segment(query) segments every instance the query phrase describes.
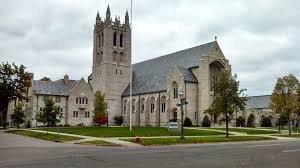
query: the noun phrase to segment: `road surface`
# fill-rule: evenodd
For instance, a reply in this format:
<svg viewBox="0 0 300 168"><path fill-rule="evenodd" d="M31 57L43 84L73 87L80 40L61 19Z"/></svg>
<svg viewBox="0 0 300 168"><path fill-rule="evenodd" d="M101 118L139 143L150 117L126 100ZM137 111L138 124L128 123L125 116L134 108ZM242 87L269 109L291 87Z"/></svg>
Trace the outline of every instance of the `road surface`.
<svg viewBox="0 0 300 168"><path fill-rule="evenodd" d="M227 167L232 168L237 167L241 168L245 167L294 168L300 167L300 140L283 140L258 142L228 143L201 144L178 146L150 147L95 147L56 143L0 132L0 168L13 168L17 167L26 168L75 168L79 167L86 168L98 168L102 167L109 168L176 168L198 167L221 168Z"/></svg>

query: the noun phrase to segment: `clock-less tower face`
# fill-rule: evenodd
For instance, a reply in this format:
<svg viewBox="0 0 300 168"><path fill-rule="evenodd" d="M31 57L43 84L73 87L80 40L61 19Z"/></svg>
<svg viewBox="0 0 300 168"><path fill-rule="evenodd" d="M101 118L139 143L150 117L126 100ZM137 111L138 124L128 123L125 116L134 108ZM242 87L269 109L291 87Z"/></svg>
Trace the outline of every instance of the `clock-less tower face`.
<svg viewBox="0 0 300 168"><path fill-rule="evenodd" d="M131 61L131 30L129 25L129 21L128 12L126 12L125 18L125 22L121 23L117 17L114 22L110 17L110 11L108 7L106 14L106 18L103 22L98 13L96 19L96 23L94 26L94 34L93 57L93 65L91 78L89 80L94 92L99 91L105 93L105 98L108 105L109 117L109 122L113 122L113 117L121 114L121 95L129 84L129 73Z"/></svg>

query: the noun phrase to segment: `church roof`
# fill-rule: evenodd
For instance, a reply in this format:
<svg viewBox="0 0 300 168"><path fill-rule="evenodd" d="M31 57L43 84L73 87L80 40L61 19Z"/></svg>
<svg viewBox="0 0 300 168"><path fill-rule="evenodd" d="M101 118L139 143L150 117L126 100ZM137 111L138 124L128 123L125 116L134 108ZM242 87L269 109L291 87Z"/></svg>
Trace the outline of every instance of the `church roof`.
<svg viewBox="0 0 300 168"><path fill-rule="evenodd" d="M246 106L245 108L248 109L263 109L270 108L271 99L271 95L264 95L260 96L253 96L247 97Z"/></svg>
<svg viewBox="0 0 300 168"><path fill-rule="evenodd" d="M133 65L133 81L132 79L133 85L132 94L135 95L139 94L152 93L166 90L166 83L169 76L173 67L177 66L179 70L182 74L186 82L197 82L197 80L189 68L195 67L199 66L199 59L203 56L207 56L210 50L216 42L214 41L209 43L208 43L187 49L176 52L159 57L145 61L137 63ZM122 96L129 96L129 86L123 93Z"/></svg>
<svg viewBox="0 0 300 168"><path fill-rule="evenodd" d="M33 85L34 93L40 95L51 95L64 96L68 96L71 89L72 89L76 82L76 80L68 80L68 81L67 85L64 81L64 79L59 79L61 80L51 81L35 80L33 81Z"/></svg>

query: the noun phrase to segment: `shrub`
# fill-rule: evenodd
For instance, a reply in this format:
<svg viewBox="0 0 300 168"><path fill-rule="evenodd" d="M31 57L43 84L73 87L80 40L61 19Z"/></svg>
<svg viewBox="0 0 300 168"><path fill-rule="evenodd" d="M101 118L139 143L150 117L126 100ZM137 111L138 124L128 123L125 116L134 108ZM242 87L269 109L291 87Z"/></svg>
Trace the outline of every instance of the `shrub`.
<svg viewBox="0 0 300 168"><path fill-rule="evenodd" d="M29 119L26 124L26 128L31 128L31 123Z"/></svg>
<svg viewBox="0 0 300 168"><path fill-rule="evenodd" d="M206 114L205 117L203 119L202 126L205 127L210 127L211 125L211 123L208 116Z"/></svg>
<svg viewBox="0 0 300 168"><path fill-rule="evenodd" d="M123 116L115 116L114 119L115 124L120 125L124 124L123 123Z"/></svg>
<svg viewBox="0 0 300 168"><path fill-rule="evenodd" d="M241 116L239 116L236 121L236 126L239 127L245 127L245 118Z"/></svg>
<svg viewBox="0 0 300 168"><path fill-rule="evenodd" d="M190 118L188 117L186 117L184 121L184 127L191 127L192 126L192 122Z"/></svg>
<svg viewBox="0 0 300 168"><path fill-rule="evenodd" d="M70 127L70 124L65 124L64 127Z"/></svg>
<svg viewBox="0 0 300 168"><path fill-rule="evenodd" d="M94 119L93 120L96 125L102 125L107 124L108 120L106 115L100 115L98 116L94 116Z"/></svg>
<svg viewBox="0 0 300 168"><path fill-rule="evenodd" d="M247 120L247 127L255 127L254 121L255 117L254 114L250 114Z"/></svg>
<svg viewBox="0 0 300 168"><path fill-rule="evenodd" d="M269 117L264 117L263 115L261 123L261 127L272 127L272 125L271 118Z"/></svg>

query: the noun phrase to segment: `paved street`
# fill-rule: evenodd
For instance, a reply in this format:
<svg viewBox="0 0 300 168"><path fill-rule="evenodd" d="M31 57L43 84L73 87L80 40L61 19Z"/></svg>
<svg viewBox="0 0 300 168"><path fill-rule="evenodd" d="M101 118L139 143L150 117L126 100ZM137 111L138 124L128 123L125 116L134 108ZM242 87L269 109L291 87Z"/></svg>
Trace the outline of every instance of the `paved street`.
<svg viewBox="0 0 300 168"><path fill-rule="evenodd" d="M283 168L292 167L300 167L300 140L285 140L258 142L236 143L225 144L227 143L209 144L159 147L119 147L115 148L107 147L99 147L83 146L68 144L64 144L49 142L11 134L7 134L0 132L0 167L3 168L7 167L12 168L18 167L31 168L40 168L81 167L125 167L135 168L160 167L201 167L270 167L274 168L279 167Z"/></svg>

